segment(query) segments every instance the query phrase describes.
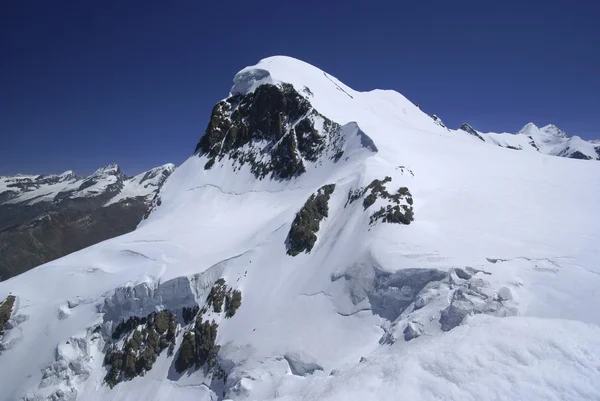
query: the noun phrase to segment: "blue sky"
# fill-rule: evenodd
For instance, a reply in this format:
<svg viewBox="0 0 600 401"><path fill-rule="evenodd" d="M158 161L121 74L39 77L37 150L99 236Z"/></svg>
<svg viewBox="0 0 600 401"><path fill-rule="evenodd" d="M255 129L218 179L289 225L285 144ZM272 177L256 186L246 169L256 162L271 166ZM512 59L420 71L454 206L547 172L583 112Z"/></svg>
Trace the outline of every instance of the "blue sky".
<svg viewBox="0 0 600 401"><path fill-rule="evenodd" d="M59 1L3 2L0 8L0 175L21 172L55 173L70 169L82 174L116 161L126 173L133 174L166 162L180 163L190 155L207 124L213 104L227 95L234 73L270 55L283 54L305 60L334 75L356 90L380 88L397 90L422 107L425 112L438 114L453 129L465 121L482 131L516 131L530 120L539 125L551 123L584 138L600 138L600 30L597 20L600 6L588 1L505 2L431 1L269 1L229 2L128 0L129 1Z"/></svg>

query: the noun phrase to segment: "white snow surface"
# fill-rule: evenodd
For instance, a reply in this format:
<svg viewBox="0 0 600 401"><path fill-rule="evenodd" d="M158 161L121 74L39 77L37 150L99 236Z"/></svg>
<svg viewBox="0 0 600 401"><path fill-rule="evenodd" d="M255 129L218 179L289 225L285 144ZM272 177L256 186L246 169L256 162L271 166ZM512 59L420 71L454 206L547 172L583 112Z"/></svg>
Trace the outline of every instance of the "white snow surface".
<svg viewBox="0 0 600 401"><path fill-rule="evenodd" d="M600 400L600 291L600 189L600 164L491 146L440 126L400 93L384 90L356 92L332 76L300 60L279 56L265 59L237 74L231 93L246 93L265 83L291 83L323 115L346 127L345 157L339 162L310 166L302 176L289 180L255 180L247 165L234 172L227 157L205 171L206 157L192 156L167 179L160 192L161 202L136 231L98 244L36 268L0 283L0 300L12 293L18 297L11 328L2 341L5 349L0 356L0 400L218 400L395 400L400 398L430 400ZM103 338L90 330L95 324L196 301L202 304L211 285L219 276L243 293L242 305L233 318L216 315L220 359L229 363L225 394L211 386L211 380L201 372L173 376L172 359L162 353L150 373L110 388L103 383ZM393 319L383 318L364 294L373 281L374 271L394 273L433 267L449 274L449 278L425 287L411 306ZM415 221L409 225L385 224L369 225L370 209L364 212L361 200L345 207L349 190L358 188L390 175L389 191L406 185L414 197ZM310 254L286 255L285 241L293 219L308 197L322 186L333 183L337 186L329 202L329 216L320 223L317 242ZM458 290L475 289L486 302L495 298L506 308L487 315L468 316L461 325L445 333L440 329L440 311L448 306ZM303 377L293 374L288 361L291 354L302 363L323 367ZM376 144L377 152L366 151L358 138L356 126ZM408 342L401 334L408 323L421 335ZM457 276L459 269L480 269L468 279Z"/></svg>

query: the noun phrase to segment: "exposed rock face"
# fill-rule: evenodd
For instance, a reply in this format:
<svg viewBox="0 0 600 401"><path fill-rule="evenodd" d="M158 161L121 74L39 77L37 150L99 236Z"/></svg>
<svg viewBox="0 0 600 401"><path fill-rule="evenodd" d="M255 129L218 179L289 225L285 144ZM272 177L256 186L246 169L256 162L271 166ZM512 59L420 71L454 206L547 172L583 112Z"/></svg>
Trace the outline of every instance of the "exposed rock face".
<svg viewBox="0 0 600 401"><path fill-rule="evenodd" d="M447 129L447 127L443 122L436 114L430 116L436 124L442 127Z"/></svg>
<svg viewBox="0 0 600 401"><path fill-rule="evenodd" d="M407 187L401 187L392 194L386 189L386 184L392 181L391 177L387 176L383 180L375 179L366 187L349 191L346 206L364 197L362 204L365 210L369 209L379 199L383 199L386 204L375 211L370 217L370 224L372 225L379 221L386 223L396 223L408 225L414 220L413 206L413 198Z"/></svg>
<svg viewBox="0 0 600 401"><path fill-rule="evenodd" d="M527 137L530 139L529 145L530 145L534 148L539 152L540 150L539 148L532 137L530 136Z"/></svg>
<svg viewBox="0 0 600 401"><path fill-rule="evenodd" d="M234 166L250 165L252 173L259 179L267 177L286 179L306 172L306 164L317 162L320 158L340 159L343 142L340 125L331 121L317 112L306 98L301 95L289 84L263 84L250 93L236 93L214 106L209 124L196 149L196 153L209 156L209 161L204 168L209 169L217 161L227 156L234 161Z"/></svg>
<svg viewBox="0 0 600 401"><path fill-rule="evenodd" d="M0 339L3 335L5 330L6 330L6 326L11 316L16 297L10 294L6 299L0 302Z"/></svg>
<svg viewBox="0 0 600 401"><path fill-rule="evenodd" d="M418 323L414 322L409 322L403 332L405 341L409 341L420 336L422 333L422 329Z"/></svg>
<svg viewBox="0 0 600 401"><path fill-rule="evenodd" d="M575 151L568 156L570 158L584 160L589 160L593 159L591 157L586 155L579 151Z"/></svg>
<svg viewBox="0 0 600 401"><path fill-rule="evenodd" d="M466 122L459 127L459 129L465 131L470 134L480 139L480 140L485 142L485 141L481 135L468 124Z"/></svg>
<svg viewBox="0 0 600 401"><path fill-rule="evenodd" d="M310 253L317 239L316 233L319 231L320 222L328 216L328 202L331 195L335 189L335 183L321 187L315 194L311 195L302 208L297 214L292 224L287 241L287 253L292 256L295 256L302 252Z"/></svg>
<svg viewBox="0 0 600 401"><path fill-rule="evenodd" d="M111 337L115 342L107 349L104 360L104 364L107 368L107 373L105 377L105 382L112 387L124 380L130 380L151 370L154 363L159 355L168 347L168 356L173 355L178 327L176 316L168 310L162 310L158 312L154 312L141 319L133 317L117 325ZM118 341L124 336L122 346Z"/></svg>
<svg viewBox="0 0 600 401"><path fill-rule="evenodd" d="M150 208L150 203L164 182L174 170L174 165L160 166L134 177L126 177L115 164L98 170L87 178L78 177L71 172L50 176L20 176L0 177L0 280L4 280L47 262L102 241L134 230Z"/></svg>

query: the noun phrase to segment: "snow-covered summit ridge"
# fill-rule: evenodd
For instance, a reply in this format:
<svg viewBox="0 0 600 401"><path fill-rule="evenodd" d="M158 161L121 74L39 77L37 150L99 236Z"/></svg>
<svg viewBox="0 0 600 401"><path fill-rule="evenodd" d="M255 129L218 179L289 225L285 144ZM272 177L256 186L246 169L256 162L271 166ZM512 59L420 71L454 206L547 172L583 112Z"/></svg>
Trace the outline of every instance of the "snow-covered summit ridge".
<svg viewBox="0 0 600 401"><path fill-rule="evenodd" d="M262 85L287 83L293 85L296 90L307 98L318 112L341 125L355 120L361 128L377 143L376 133L367 129L370 123L384 111L388 113L387 117L403 121L405 125L423 127L432 132L439 132L438 127L431 127L429 119L433 119L434 124L442 128L447 128L438 116L428 116L401 94L392 90L374 90L367 92L358 92L349 87L333 76L305 62L286 56L274 56L262 60L255 65L244 68L234 77L234 84L230 91L230 95L251 93ZM586 141L576 136L570 136L555 125L549 124L540 128L533 123L528 123L516 134L483 133L464 123L456 132L464 131L482 141L514 150L534 151L548 155L572 158L600 160L600 148L596 141ZM391 104L395 104L396 109L390 109Z"/></svg>
<svg viewBox="0 0 600 401"><path fill-rule="evenodd" d="M352 99L351 90L316 68L300 61L285 57L273 57L262 61L256 66L246 68L236 74L230 96L215 105L207 128L197 145L196 154L209 157L204 169L208 170L230 159L234 170L249 166L253 175L261 180L268 178L287 179L300 176L325 164L342 162L361 150L376 152L378 147L362 128L361 124L347 118L342 119L339 111L327 106L327 98L341 105L345 99L334 99L340 96Z"/></svg>
<svg viewBox="0 0 600 401"><path fill-rule="evenodd" d="M0 204L27 204L31 205L43 202L54 203L67 199L77 199L106 197L107 205L129 197L152 197L164 181L176 169L172 163L156 167L133 177L129 177L123 174L117 164L110 164L97 170L88 177L80 177L70 170L58 175L22 175L0 176Z"/></svg>

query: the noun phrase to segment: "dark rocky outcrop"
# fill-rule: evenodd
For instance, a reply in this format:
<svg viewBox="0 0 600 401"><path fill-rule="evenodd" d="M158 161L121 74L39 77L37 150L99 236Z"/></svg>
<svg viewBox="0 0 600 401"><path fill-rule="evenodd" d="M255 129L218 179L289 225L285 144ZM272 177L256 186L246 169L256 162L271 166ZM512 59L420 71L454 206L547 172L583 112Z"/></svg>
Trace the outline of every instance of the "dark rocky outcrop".
<svg viewBox="0 0 600 401"><path fill-rule="evenodd" d="M105 383L112 387L123 381L144 375L151 370L158 356L166 350L168 357L174 357L173 364L175 371L181 373L186 370L204 367L206 373L212 373L214 378L223 379L225 374L219 365L217 358L220 347L216 342L218 325L215 321L203 318L208 313L224 313L226 318L232 318L242 304L242 292L229 287L223 278L218 279L212 287L202 307L197 304L186 277L178 277L151 289L143 283L133 287L122 287L97 310L104 313L104 331L103 336L106 343L104 362L106 369ZM158 308L159 304L164 309L144 315L143 311ZM181 341L177 349L177 339L183 330ZM116 320L117 316L130 316L125 319ZM139 315L130 315L134 311Z"/></svg>
<svg viewBox="0 0 600 401"><path fill-rule="evenodd" d="M320 188L316 193L311 195L304 205L296 215L287 238L287 251L288 255L295 256L302 252L310 253L317 239L316 234L319 230L320 223L328 214L329 209L328 204L331 195L335 189L335 184L330 184Z"/></svg>
<svg viewBox="0 0 600 401"><path fill-rule="evenodd" d="M444 128L448 129L446 125L443 122L438 116L434 114L435 115L430 115L430 116L435 123L440 126Z"/></svg>
<svg viewBox="0 0 600 401"><path fill-rule="evenodd" d="M212 307L214 312L217 313L225 312L225 316L229 318L234 316L237 310L241 306L242 298L241 291L228 288L226 282L222 277L215 282L208 295L206 304L208 307Z"/></svg>
<svg viewBox="0 0 600 401"><path fill-rule="evenodd" d="M409 322L403 332L404 337L405 341L409 341L418 337L422 334L422 328L419 323L413 322Z"/></svg>
<svg viewBox="0 0 600 401"><path fill-rule="evenodd" d="M586 155L579 151L576 151L572 153L567 157L574 159L586 160L590 160L593 158L591 157Z"/></svg>
<svg viewBox="0 0 600 401"><path fill-rule="evenodd" d="M0 303L0 336L2 336L6 330L6 326L11 316L16 297L10 294L7 298Z"/></svg>
<svg viewBox="0 0 600 401"><path fill-rule="evenodd" d="M227 156L233 160L234 168L249 164L253 174L260 179L267 177L286 179L302 174L306 169L305 162L315 162L324 156L333 159L341 150L343 142L340 126L320 114L313 108L308 100L297 92L292 85L284 83L280 85L262 84L252 93L236 93L215 105L207 128L197 145L195 152L209 157L204 169L210 169L216 160L220 160ZM317 130L316 121L320 121L321 131Z"/></svg>
<svg viewBox="0 0 600 401"><path fill-rule="evenodd" d="M217 313L221 313L225 299L226 289L227 291L226 283L224 279L220 277L215 283L211 289L207 299L207 305L212 306L214 311Z"/></svg>
<svg viewBox="0 0 600 401"><path fill-rule="evenodd" d="M413 203L413 199L407 187L401 187L394 193L389 193L384 184L391 182L392 178L388 176L381 180L375 178L368 186L354 190L349 190L346 206L363 197L363 207L365 211L372 206L378 199L385 199L389 204L381 207L370 216L370 224L372 225L379 221L386 223L396 223L408 225L414 220L414 215L412 207Z"/></svg>
<svg viewBox="0 0 600 401"><path fill-rule="evenodd" d="M151 369L158 356L167 348L169 356L173 355L178 328L176 316L168 310L161 311L152 313L145 317L130 317L127 321L123 321L116 326L112 334L113 343L108 345L105 355L104 364L107 368L107 373L104 380L111 388L120 382L141 376Z"/></svg>
<svg viewBox="0 0 600 401"><path fill-rule="evenodd" d="M241 305L242 300L242 296L241 291L237 290L230 291L226 294L226 317L233 317Z"/></svg>
<svg viewBox="0 0 600 401"><path fill-rule="evenodd" d="M442 331L448 331L456 327L461 324L465 317L470 313L469 309L462 306L458 306L454 304L451 304L441 312L440 318L439 322L440 322Z"/></svg>
<svg viewBox="0 0 600 401"><path fill-rule="evenodd" d="M528 136L528 137L530 140L529 145L536 149L539 153L540 149L539 148L532 137L533 136Z"/></svg>
<svg viewBox="0 0 600 401"><path fill-rule="evenodd" d="M221 346L216 343L218 325L215 321L203 320L204 314L208 312L210 307L216 313L225 312L225 317L230 318L234 316L242 301L241 291L228 288L225 279L220 278L213 285L206 300L206 305L201 309L195 307L191 308L183 308L182 316L186 324L192 323L185 332L174 363L175 370L179 373L192 369L196 370L203 367L209 372L213 372L216 377L222 377L224 374L217 361L217 356Z"/></svg>
<svg viewBox="0 0 600 401"><path fill-rule="evenodd" d="M218 326L215 321L202 321L202 317L200 314L196 319L194 327L185 333L175 361L175 369L179 374L189 369L198 369L206 365L208 372L217 367L217 355L221 347L216 344Z"/></svg>
<svg viewBox="0 0 600 401"><path fill-rule="evenodd" d="M468 124L467 123L463 123L459 128L459 129L464 131L472 135L485 142L484 138L472 127Z"/></svg>

